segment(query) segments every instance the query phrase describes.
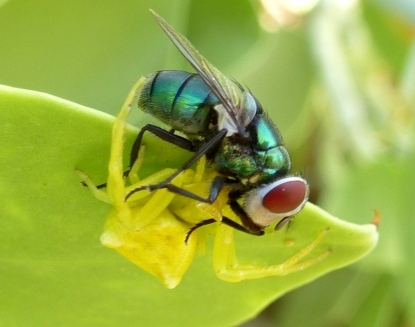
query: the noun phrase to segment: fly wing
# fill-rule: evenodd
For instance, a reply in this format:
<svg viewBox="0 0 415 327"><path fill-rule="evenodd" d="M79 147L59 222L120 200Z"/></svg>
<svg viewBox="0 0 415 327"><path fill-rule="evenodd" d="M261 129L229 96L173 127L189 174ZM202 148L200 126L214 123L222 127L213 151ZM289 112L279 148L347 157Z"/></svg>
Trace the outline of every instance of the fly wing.
<svg viewBox="0 0 415 327"><path fill-rule="evenodd" d="M233 82L207 61L184 36L177 32L162 18L156 13L154 11L150 10L156 20L172 41L209 87L219 100L226 111L228 115L219 120L226 120L235 127L240 135L245 136L247 134L243 125L242 119L237 108L240 107L241 97L241 90L235 86L234 82ZM217 110L220 116L222 115L221 110Z"/></svg>

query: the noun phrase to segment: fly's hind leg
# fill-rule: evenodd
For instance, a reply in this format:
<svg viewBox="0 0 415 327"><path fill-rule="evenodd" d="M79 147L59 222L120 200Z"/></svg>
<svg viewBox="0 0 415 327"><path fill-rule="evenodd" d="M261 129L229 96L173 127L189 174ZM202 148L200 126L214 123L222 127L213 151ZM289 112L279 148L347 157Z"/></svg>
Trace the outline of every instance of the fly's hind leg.
<svg viewBox="0 0 415 327"><path fill-rule="evenodd" d="M235 251L233 232L235 229L220 223L217 229L214 243L213 258L213 265L218 278L230 282L237 282L248 279L255 279L272 276L284 276L307 268L323 260L329 255L330 251L328 250L312 258L302 261L301 260L313 251L318 244L320 243L327 233L328 229L321 231L314 240L282 263L273 265L266 266L246 264L242 264L238 263Z"/></svg>
<svg viewBox="0 0 415 327"><path fill-rule="evenodd" d="M149 132L161 139L167 142L177 146L183 149L188 151L195 152L194 146L191 141L185 138L178 135L174 134L174 130L170 131L165 130L155 125L148 124L142 127L133 145L130 155L130 167L132 167L138 156L141 149L143 138L145 132Z"/></svg>

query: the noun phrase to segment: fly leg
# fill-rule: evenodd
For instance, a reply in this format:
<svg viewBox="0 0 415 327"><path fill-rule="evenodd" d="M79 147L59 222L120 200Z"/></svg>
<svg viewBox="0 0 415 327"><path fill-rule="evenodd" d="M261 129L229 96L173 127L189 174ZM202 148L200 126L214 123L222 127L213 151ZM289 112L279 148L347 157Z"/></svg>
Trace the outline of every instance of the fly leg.
<svg viewBox="0 0 415 327"><path fill-rule="evenodd" d="M141 129L133 145L130 156L130 167L132 167L138 156L138 155L142 141L143 136L145 132L149 132L153 134L163 140L167 142L177 146L183 149L191 152L195 152L195 148L191 141L183 137L176 135L169 131L163 129L154 125L148 124Z"/></svg>
<svg viewBox="0 0 415 327"><path fill-rule="evenodd" d="M237 201L241 197L241 193L238 189L233 191L229 192L228 197L229 198L228 203L232 210L240 219L241 223L235 222L235 221L224 216L222 218L221 223L240 231L251 235L260 236L264 235L264 227L256 224L252 220L247 213L243 208ZM214 219L208 219L203 221L202 221L191 228L186 239L188 238L193 231L203 226L213 223L218 221ZM212 193L212 187L211 188L211 195Z"/></svg>
<svg viewBox="0 0 415 327"><path fill-rule="evenodd" d="M131 170L139 156L139 153L144 133L146 132L150 132L161 139L167 142L177 146L183 149L191 152L195 152L194 145L187 139L178 135L172 133L154 125L148 124L141 129L133 145L130 155L130 170L125 171L123 175L125 177L129 176ZM108 183L103 183L95 187L99 189L106 187Z"/></svg>
<svg viewBox="0 0 415 327"><path fill-rule="evenodd" d="M217 220L212 218L211 219L207 219L200 222L193 226L189 231L186 236L185 240L186 244L191 234L196 230L201 227L214 223L221 223L239 231L246 233L251 235L260 236L264 235L266 233L262 230L258 230L257 232L253 232L245 227L245 226L238 223L224 216L222 216L222 220L220 221Z"/></svg>
<svg viewBox="0 0 415 327"><path fill-rule="evenodd" d="M214 178L210 191L209 197L205 198L181 188L171 184L172 180L184 171L189 168L199 159L213 148L215 148L223 139L226 136L227 130L223 129L205 144L201 146L195 154L185 164L169 177L162 182L158 184L144 186L140 186L131 190L126 196L126 200L135 193L144 189L152 191L165 188L174 193L191 198L198 201L209 203L213 203L219 194L225 182L225 179L219 176ZM164 130L159 134L155 134L156 135L163 139L163 137L169 135L169 137L165 139L166 141L179 146L186 142L181 143L180 138L190 143L190 141L179 136L175 135ZM132 154L132 159L138 152L142 137L139 139L140 135L139 135L133 147ZM152 132L157 130L157 133L163 129L155 128L151 128ZM148 124L144 127L150 126Z"/></svg>

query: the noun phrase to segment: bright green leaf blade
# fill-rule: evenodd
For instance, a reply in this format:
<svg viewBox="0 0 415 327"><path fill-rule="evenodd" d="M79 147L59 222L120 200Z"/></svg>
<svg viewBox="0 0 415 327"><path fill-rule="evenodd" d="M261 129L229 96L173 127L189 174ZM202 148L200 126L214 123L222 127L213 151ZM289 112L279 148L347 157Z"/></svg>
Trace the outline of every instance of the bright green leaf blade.
<svg viewBox="0 0 415 327"><path fill-rule="evenodd" d="M325 260L305 270L283 277L273 277L233 284L218 280L212 269L211 251L212 241L208 245L208 254L195 259L180 285L175 290L167 290L152 276L140 270L115 252L102 246L99 240L109 206L93 198L89 191L81 187L74 171L75 166L88 173L97 182L105 182L113 118L81 106L44 94L5 87L0 87L2 157L0 175L1 216L0 225L0 290L0 319L5 325L22 326L32 325L115 326L125 325L160 326L230 326L249 319L277 297L334 269L350 264L365 255L376 245L378 234L374 224L359 226L339 220L310 204L293 221L287 229L260 238L236 233L236 244L239 260L246 263L273 264L282 262L310 242L326 227L331 229L309 258L328 250L332 252ZM153 139L147 139L146 163L143 168L150 174L164 166L176 166L183 161L184 153ZM136 131L131 128L125 148L130 149Z"/></svg>

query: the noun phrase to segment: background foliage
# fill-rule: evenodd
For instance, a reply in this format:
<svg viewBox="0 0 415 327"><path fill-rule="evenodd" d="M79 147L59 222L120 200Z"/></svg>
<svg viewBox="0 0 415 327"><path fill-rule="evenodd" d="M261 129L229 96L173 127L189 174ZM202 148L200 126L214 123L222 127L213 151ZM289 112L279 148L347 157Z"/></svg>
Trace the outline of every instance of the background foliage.
<svg viewBox="0 0 415 327"><path fill-rule="evenodd" d="M382 214L381 239L376 251L361 263L328 275L283 297L250 324L327 326L415 326L415 266L412 258L415 223L412 218L414 186L413 119L415 103L415 88L414 5L409 2L386 0L375 2L320 1L302 15L277 6L278 20L270 8L253 1L147 1L142 0L117 3L71 2L0 1L0 83L49 93L115 115L130 88L139 76L161 69L189 68L180 55L169 43L149 13L148 8L154 9L179 30L187 34L197 48L222 71L249 86L277 123L293 156L296 170L301 169L312 185L312 200L331 213L356 223L366 223L372 219L374 207ZM96 178L105 179L105 173L99 166L108 159L87 158L91 164L89 171L103 171ZM73 285L74 293L84 297L84 301L95 301L80 291L83 285ZM138 113L130 121L138 127L144 123ZM90 223L99 232L102 222ZM34 167L27 167L27 174L36 174ZM31 247L26 243L22 234L21 247ZM15 277L18 284L18 276L12 272L3 272ZM100 215L104 217L106 209L103 205ZM60 182L51 176L50 182ZM20 210L10 205L9 210ZM68 148L77 146L70 142Z"/></svg>

